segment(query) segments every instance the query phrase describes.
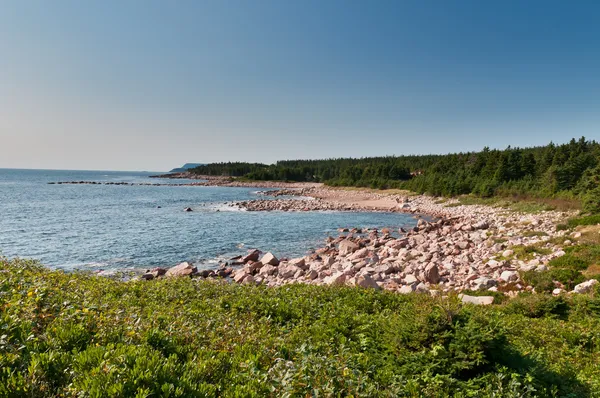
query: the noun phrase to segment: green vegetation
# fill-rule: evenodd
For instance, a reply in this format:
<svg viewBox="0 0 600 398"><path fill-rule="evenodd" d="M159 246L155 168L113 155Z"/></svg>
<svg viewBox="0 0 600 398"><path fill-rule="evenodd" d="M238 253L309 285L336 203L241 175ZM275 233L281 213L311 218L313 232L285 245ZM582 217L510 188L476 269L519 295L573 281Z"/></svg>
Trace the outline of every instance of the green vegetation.
<svg viewBox="0 0 600 398"><path fill-rule="evenodd" d="M574 201L581 202L583 211L591 214L600 212L600 144L582 138L578 140L573 139L567 144L528 148L508 148L504 150L493 150L486 148L479 152L438 155L379 157L375 158L280 161L272 165L241 163L222 163L205 165L191 170L196 173L204 175L222 175L244 177L253 180L278 180L323 182L332 186L352 186L378 188L395 188L441 196L453 196L469 194L484 198L495 196L523 199L553 198L556 203L548 203L552 208L559 208L564 205L571 206Z"/></svg>
<svg viewBox="0 0 600 398"><path fill-rule="evenodd" d="M84 274L49 271L29 261L0 259L0 396L13 397L217 397L304 397L308 396L331 397L591 397L600 395L600 292L587 296L552 297L545 295L524 295L487 308L461 304L456 297L434 298L427 295L404 295L353 288L295 285L279 288L245 286L184 278L142 282L125 282Z"/></svg>
<svg viewBox="0 0 600 398"><path fill-rule="evenodd" d="M600 224L600 214L588 216L583 217L579 217L573 218L568 220L567 225L567 226L571 228L582 225L596 225Z"/></svg>
<svg viewBox="0 0 600 398"><path fill-rule="evenodd" d="M525 272L521 275L524 282L534 287L537 292L550 292L555 288L554 281L558 281L570 291L576 285L589 279L594 278L600 280L600 271L597 266L600 262L600 245L594 244L583 244L581 245L565 248L565 255L552 259L548 264L549 270L544 272L532 271Z"/></svg>
<svg viewBox="0 0 600 398"><path fill-rule="evenodd" d="M528 246L520 245L514 246L511 248L514 253L513 255L516 259L525 261L530 260L539 255L546 255L551 253L551 250L545 247L543 247L544 243L535 243L537 244L527 245Z"/></svg>

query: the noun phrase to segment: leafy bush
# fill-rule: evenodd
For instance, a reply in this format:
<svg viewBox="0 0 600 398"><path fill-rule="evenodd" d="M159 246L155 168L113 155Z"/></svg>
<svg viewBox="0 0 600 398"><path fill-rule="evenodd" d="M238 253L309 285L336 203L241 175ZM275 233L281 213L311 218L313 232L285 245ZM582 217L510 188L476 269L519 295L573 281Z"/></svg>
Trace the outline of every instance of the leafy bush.
<svg viewBox="0 0 600 398"><path fill-rule="evenodd" d="M552 267L559 268L565 268L574 270L579 271L587 269L587 267L591 264L583 259L567 254L566 255L552 259L548 265Z"/></svg>
<svg viewBox="0 0 600 398"><path fill-rule="evenodd" d="M541 293L550 293L555 287L552 276L550 272L541 272L534 270L521 273L521 278L526 284L534 287L536 292Z"/></svg>
<svg viewBox="0 0 600 398"><path fill-rule="evenodd" d="M538 318L552 316L556 316L564 318L568 313L569 305L563 297L555 297L547 295L523 293L516 298L511 300L506 306L504 312L511 314L520 314L530 318Z"/></svg>
<svg viewBox="0 0 600 398"><path fill-rule="evenodd" d="M570 219L567 222L568 226L572 228L577 226L584 225L595 225L600 224L600 214L595 214L597 215L593 215L582 217L578 217Z"/></svg>
<svg viewBox="0 0 600 398"><path fill-rule="evenodd" d="M564 285L566 289L571 290L575 287L574 286L585 281L586 279L581 272L573 269L563 268L550 269L549 274L552 279L561 283Z"/></svg>
<svg viewBox="0 0 600 398"><path fill-rule="evenodd" d="M545 396L588 397L600 395L600 346L600 324L597 299L583 296L559 299L531 296L488 307L465 306L454 295L444 298L421 295L404 295L356 288L291 285L278 288L247 286L185 278L126 282L78 273L53 272L25 260L0 260L0 396L13 397L216 397L343 396L366 397L524 397Z"/></svg>

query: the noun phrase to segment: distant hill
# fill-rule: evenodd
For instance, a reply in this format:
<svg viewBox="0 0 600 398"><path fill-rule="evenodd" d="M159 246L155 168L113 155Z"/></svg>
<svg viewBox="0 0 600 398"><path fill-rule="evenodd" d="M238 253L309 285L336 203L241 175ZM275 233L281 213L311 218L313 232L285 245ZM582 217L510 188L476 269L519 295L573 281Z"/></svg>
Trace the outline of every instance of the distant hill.
<svg viewBox="0 0 600 398"><path fill-rule="evenodd" d="M183 167L173 169L170 171L171 173L184 172L188 170L196 167L205 165L206 164L196 163L187 163L182 166Z"/></svg>

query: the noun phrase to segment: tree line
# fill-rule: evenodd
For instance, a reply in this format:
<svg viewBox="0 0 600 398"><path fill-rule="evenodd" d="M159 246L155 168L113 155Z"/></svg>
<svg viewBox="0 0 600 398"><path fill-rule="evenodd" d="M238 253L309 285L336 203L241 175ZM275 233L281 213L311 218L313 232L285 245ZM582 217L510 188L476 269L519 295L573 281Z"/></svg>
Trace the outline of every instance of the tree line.
<svg viewBox="0 0 600 398"><path fill-rule="evenodd" d="M552 143L545 146L525 148L509 147L503 150L485 148L481 151L438 155L422 155L327 159L321 160L291 160L279 161L272 165L256 163L214 163L196 168L191 171L202 175L242 177L252 180L273 180L303 182L321 182L333 186L352 186L378 188L399 188L421 193L444 196L454 196L464 194L472 194L483 197L523 194L545 197L561 197L582 198L588 208L596 206L596 211L600 211L600 204L594 206L600 199L600 144L582 137L560 145Z"/></svg>

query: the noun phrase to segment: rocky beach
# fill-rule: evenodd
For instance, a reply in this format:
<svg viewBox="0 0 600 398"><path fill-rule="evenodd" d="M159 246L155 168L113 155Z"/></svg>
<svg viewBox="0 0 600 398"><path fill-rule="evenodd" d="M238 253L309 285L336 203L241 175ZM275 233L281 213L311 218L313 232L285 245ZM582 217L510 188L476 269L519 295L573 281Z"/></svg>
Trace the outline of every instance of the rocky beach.
<svg viewBox="0 0 600 398"><path fill-rule="evenodd" d="M255 200L229 204L250 211L378 211L411 213L420 218L416 226L409 230L363 229L358 226L345 226L339 229L339 236L329 236L320 248L300 258L279 258L273 253L261 253L259 247L243 254L222 265L217 271L198 271L190 264L184 262L169 272L173 275L197 275L202 277L229 276L237 283L277 286L293 283L302 283L320 285L346 285L388 290L400 293L422 292L436 295L450 292L489 291L515 295L519 292L534 290L521 279L522 272L542 272L547 270L549 261L565 254L564 248L573 245L579 233L557 230L558 223L575 214L571 212L545 211L533 214L523 213L501 207L482 205L463 205L456 199L443 199L406 193L387 194L367 191L335 189L315 184L307 185L295 184L279 190L261 192L259 194L283 198ZM587 292L598 281L592 280L575 286L574 292ZM553 294L561 294L567 287L557 282ZM471 298L465 295L465 299L487 304L490 298ZM146 273L144 278L151 279L163 270Z"/></svg>

